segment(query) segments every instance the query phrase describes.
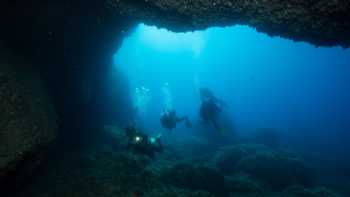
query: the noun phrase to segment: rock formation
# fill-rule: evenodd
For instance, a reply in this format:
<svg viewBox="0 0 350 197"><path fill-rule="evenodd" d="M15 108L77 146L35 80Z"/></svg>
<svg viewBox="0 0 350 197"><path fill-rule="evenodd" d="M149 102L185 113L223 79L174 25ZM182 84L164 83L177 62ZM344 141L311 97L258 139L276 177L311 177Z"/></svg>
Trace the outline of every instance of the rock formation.
<svg viewBox="0 0 350 197"><path fill-rule="evenodd" d="M43 84L37 69L33 69L29 62L21 59L21 57L2 51L3 52L0 58L0 185L5 186L12 182L19 183L28 175L30 175L35 168L42 160L48 148L55 141L57 134L57 129L56 114L51 99L48 94L47 90Z"/></svg>

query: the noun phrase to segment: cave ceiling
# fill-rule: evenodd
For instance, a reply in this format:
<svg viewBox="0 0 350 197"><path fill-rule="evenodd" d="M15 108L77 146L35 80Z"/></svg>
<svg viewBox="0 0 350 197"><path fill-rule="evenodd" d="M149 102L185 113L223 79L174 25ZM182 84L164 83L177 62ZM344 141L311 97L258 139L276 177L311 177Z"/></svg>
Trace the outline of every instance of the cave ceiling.
<svg viewBox="0 0 350 197"><path fill-rule="evenodd" d="M44 53L50 52L56 55L60 54L56 58L76 59L78 57L91 57L97 51L113 53L122 39L129 30L136 24L141 22L151 25L156 25L176 32L185 31L199 30L214 26L231 26L236 24L247 25L255 28L260 32L266 33L271 36L278 36L296 41L308 42L316 46L341 46L347 48L350 44L350 1L346 0L226 0L93 0L79 0L75 1L67 0L57 0L45 2L32 0L24 2L10 1L3 1L0 8L2 21L1 42L9 42L16 47L25 48L32 53L40 51Z"/></svg>

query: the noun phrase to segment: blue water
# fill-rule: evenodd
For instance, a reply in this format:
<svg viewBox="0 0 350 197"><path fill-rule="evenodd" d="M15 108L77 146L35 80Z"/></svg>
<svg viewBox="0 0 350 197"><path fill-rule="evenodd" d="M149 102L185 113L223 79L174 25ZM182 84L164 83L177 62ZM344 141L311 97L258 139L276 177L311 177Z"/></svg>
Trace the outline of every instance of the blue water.
<svg viewBox="0 0 350 197"><path fill-rule="evenodd" d="M140 86L148 89L147 98L135 124L141 124L151 133L163 131L159 123L159 117L164 108L174 108L178 114L188 115L194 124L194 129L190 130L180 127L177 132L182 135L191 134L196 128L200 103L198 92L198 87L206 87L212 90L216 96L227 103L226 109L228 130L242 136L252 135L258 128L274 128L283 136L283 140L286 145L296 143L305 148L323 153L332 150L340 154L348 148L346 142L350 135L350 50L337 47L328 48L324 47L318 47L302 42L294 42L290 40L259 33L254 29L246 26L237 26L222 28L210 28L204 31L181 33L174 33L164 29L140 24L132 34L124 40L122 46L114 56L115 68L124 72L129 79L130 87L130 93L136 98L135 89ZM162 88L165 83L169 84L170 94L165 94Z"/></svg>

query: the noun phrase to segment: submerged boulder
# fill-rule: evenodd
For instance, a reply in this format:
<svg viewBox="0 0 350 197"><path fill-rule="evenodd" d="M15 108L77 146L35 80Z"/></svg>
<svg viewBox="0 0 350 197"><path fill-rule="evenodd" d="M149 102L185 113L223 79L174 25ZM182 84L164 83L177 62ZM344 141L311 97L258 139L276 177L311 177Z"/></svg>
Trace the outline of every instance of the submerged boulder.
<svg viewBox="0 0 350 197"><path fill-rule="evenodd" d="M210 192L214 194L223 195L228 192L227 190L224 176L219 172L215 169L203 166L194 166L190 164L184 163L180 163L182 164L177 164L172 167L164 172L161 177L166 182L175 186L182 188L193 190L201 190Z"/></svg>
<svg viewBox="0 0 350 197"><path fill-rule="evenodd" d="M248 174L259 180L268 184L274 188L278 189L282 189L295 184L307 185L311 184L312 180L310 170L305 162L298 158L294 157L290 157L288 154L271 151L267 152L259 152L253 155L244 158L239 161L236 166L236 170L239 172Z"/></svg>

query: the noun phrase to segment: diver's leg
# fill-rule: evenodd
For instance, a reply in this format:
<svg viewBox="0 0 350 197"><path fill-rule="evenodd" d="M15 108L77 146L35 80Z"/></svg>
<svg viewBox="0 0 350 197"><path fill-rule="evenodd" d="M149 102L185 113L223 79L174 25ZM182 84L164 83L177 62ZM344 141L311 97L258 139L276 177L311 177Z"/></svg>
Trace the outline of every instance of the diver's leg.
<svg viewBox="0 0 350 197"><path fill-rule="evenodd" d="M220 126L219 125L216 120L212 120L212 123L214 127L217 131L221 130Z"/></svg>

